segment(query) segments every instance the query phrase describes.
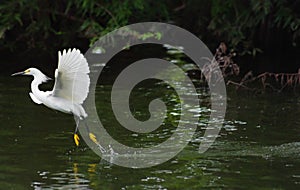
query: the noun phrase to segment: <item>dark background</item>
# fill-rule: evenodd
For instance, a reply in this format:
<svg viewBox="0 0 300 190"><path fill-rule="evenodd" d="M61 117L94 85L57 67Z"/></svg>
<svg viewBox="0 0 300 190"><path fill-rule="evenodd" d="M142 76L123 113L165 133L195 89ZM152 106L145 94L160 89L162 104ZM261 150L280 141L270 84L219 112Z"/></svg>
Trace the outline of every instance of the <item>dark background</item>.
<svg viewBox="0 0 300 190"><path fill-rule="evenodd" d="M75 1L69 0L55 1L35 0L29 1L25 0L11 1L7 0L0 3L0 44L1 72L8 73L24 69L31 66L44 69L45 74L52 74L57 62L57 51L74 46L84 52L101 36L119 27L136 22L154 21L171 23L184 28L196 35L214 52L220 42L226 42L229 51L233 49L237 54L235 60L243 71L253 70L257 74L264 72L297 72L300 65L298 60L300 32L300 0L275 0L271 1L231 0L226 1L216 0L212 1L206 0L171 0L155 1L145 0L101 1L81 0Z"/></svg>

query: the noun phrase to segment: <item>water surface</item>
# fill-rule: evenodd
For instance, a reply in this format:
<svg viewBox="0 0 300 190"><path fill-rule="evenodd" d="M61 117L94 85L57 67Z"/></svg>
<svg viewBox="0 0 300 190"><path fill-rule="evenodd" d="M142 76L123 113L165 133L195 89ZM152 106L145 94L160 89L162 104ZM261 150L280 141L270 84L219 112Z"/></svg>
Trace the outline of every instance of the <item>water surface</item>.
<svg viewBox="0 0 300 190"><path fill-rule="evenodd" d="M228 106L225 123L215 143L206 153L200 155L197 150L203 134L203 129L209 118L209 97L203 89L198 90L203 101L200 109L197 114L201 115L198 125L198 129L193 139L183 151L171 160L155 167L143 169L135 169L125 168L111 164L97 156L82 140L80 146L76 147L73 141L73 135L75 124L72 116L51 110L45 107L34 104L29 97L29 84L31 79L27 77L12 78L5 74L0 77L0 140L0 189L144 189L198 189L202 188L257 189L298 189L300 185L300 100L297 95L289 93L253 95L245 93L239 93L228 89ZM163 94L168 94L164 97L169 104L169 111L168 118L158 132L144 135L138 135L128 132L120 127L111 113L111 108L109 101L110 85L99 85L96 92L97 96L96 101L99 106L98 114L102 116L104 125L111 135L118 139L119 141L132 146L149 146L154 145L169 137L177 123L176 97L171 96L163 84L158 90L156 85L139 88L132 94L132 105L136 117L142 120L147 118L149 113L143 110L149 106L144 96L153 97Z"/></svg>

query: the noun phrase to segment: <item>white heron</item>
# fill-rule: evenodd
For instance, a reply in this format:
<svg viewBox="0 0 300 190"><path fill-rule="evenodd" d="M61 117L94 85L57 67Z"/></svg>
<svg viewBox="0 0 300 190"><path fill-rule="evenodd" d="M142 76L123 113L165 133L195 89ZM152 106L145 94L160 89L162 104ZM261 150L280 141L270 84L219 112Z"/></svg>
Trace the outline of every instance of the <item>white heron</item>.
<svg viewBox="0 0 300 190"><path fill-rule="evenodd" d="M55 71L55 81L54 86L52 91L39 91L39 85L52 79L45 75L39 70L35 68L30 68L18 73L12 74L12 76L19 75L32 75L34 78L31 84L31 91L29 94L32 100L37 104L43 104L48 107L62 112L73 114L76 118L76 127L74 135L74 140L76 145L79 146L79 137L77 133L80 120L84 120L87 116L87 114L82 106L83 102L87 97L89 90L90 81L89 74L89 69L88 62L80 51L80 50L74 48L73 50L69 49L68 51L58 52L58 67ZM89 132L89 137L93 142L97 143L97 140L94 134ZM86 124L87 130L89 130L87 125Z"/></svg>

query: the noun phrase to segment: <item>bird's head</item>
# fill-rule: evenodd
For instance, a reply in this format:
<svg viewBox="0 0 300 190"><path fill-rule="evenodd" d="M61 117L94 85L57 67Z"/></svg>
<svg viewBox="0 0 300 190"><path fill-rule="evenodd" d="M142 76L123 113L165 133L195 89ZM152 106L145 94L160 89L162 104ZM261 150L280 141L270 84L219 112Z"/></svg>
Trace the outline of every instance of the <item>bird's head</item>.
<svg viewBox="0 0 300 190"><path fill-rule="evenodd" d="M18 72L11 75L11 76L22 75L31 75L38 80L42 82L45 82L49 80L53 80L52 79L43 74L41 71L35 68L29 68L24 71Z"/></svg>
<svg viewBox="0 0 300 190"><path fill-rule="evenodd" d="M37 69L35 68L29 68L24 71L18 72L11 75L11 76L22 75L33 75L33 76L41 72Z"/></svg>

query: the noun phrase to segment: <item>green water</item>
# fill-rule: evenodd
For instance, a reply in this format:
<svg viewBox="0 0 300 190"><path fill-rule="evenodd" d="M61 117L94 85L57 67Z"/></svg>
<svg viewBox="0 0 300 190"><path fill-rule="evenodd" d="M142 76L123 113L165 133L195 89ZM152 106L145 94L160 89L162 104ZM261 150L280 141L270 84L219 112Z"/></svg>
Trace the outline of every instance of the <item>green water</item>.
<svg viewBox="0 0 300 190"><path fill-rule="evenodd" d="M143 169L135 169L125 168L111 164L97 156L82 140L80 147L75 147L72 136L75 124L72 116L53 111L45 107L34 104L28 95L30 78L26 77L13 78L3 74L0 79L0 170L0 189L212 189L300 189L300 98L294 94L277 94L251 95L228 90L228 105L225 124L213 146L206 153L201 154L197 151L202 134L201 128L206 125L209 115L209 96L199 90L202 100L202 109L198 113L202 115L199 123L199 127L193 139L183 151L171 160L155 167ZM102 85L97 87L96 102L99 106L98 114L102 116L104 125L111 135L126 144L140 146L145 143L149 146L162 142L161 138L168 138L175 126L177 117L170 117L163 125L163 130L153 134L137 136L124 131L117 123L111 113L109 93L111 86L107 85ZM132 95L132 106L136 117L142 119L148 118L148 113L143 111L143 107L147 108L148 103L145 99L145 93L151 97L166 92L163 87L151 86L146 88L138 88ZM170 113L176 109L176 99L169 95L164 98L169 104Z"/></svg>

